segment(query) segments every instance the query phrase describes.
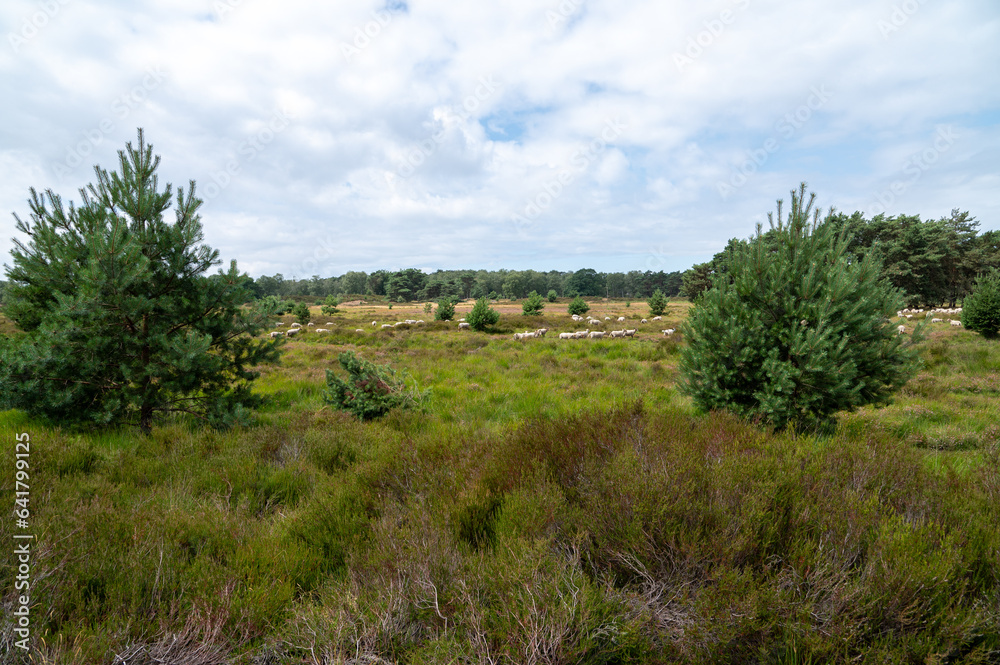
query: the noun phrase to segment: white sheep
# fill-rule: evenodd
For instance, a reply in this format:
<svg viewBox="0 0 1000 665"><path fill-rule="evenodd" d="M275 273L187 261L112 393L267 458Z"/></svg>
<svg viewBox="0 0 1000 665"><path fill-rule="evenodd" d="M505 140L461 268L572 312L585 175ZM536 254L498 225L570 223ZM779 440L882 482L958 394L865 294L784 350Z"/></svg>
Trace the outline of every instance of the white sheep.
<svg viewBox="0 0 1000 665"><path fill-rule="evenodd" d="M471 324L464 322L460 322L458 326L459 330L469 329L471 328Z"/></svg>
<svg viewBox="0 0 1000 665"><path fill-rule="evenodd" d="M610 316L605 316L604 320L606 321L610 321L611 320Z"/></svg>
<svg viewBox="0 0 1000 665"><path fill-rule="evenodd" d="M373 327L377 325L377 321L372 321L371 324L372 328Z"/></svg>
<svg viewBox="0 0 1000 665"><path fill-rule="evenodd" d="M330 321L329 321L324 325L335 325L334 322Z"/></svg>
<svg viewBox="0 0 1000 665"><path fill-rule="evenodd" d="M906 330L906 326L904 325L899 325L897 328L897 334L904 334Z"/></svg>
<svg viewBox="0 0 1000 665"><path fill-rule="evenodd" d="M565 332L559 334L559 339L572 339L576 337L575 333L571 332Z"/></svg>
<svg viewBox="0 0 1000 665"><path fill-rule="evenodd" d="M289 330L288 330L286 334L289 338L299 333L301 329L299 328L293 328Z"/></svg>
<svg viewBox="0 0 1000 665"><path fill-rule="evenodd" d="M637 331L637 329L626 329L625 332L625 336L628 337L634 337L634 336Z"/></svg>
<svg viewBox="0 0 1000 665"><path fill-rule="evenodd" d="M904 317L908 320L909 320L913 319L913 315L909 314L908 314Z"/></svg>
<svg viewBox="0 0 1000 665"><path fill-rule="evenodd" d="M658 321L662 320L662 317L660 316L656 316L651 319L653 321Z"/></svg>
<svg viewBox="0 0 1000 665"><path fill-rule="evenodd" d="M364 330L362 329L355 329L355 332L358 333L364 333ZM319 332L318 330L317 332Z"/></svg>
<svg viewBox="0 0 1000 665"><path fill-rule="evenodd" d="M318 328L314 331L317 333L328 333L331 331L328 329L322 328Z"/></svg>
<svg viewBox="0 0 1000 665"><path fill-rule="evenodd" d="M315 327L315 323L311 322L308 322L307 325L309 327Z"/></svg>
<svg viewBox="0 0 1000 665"><path fill-rule="evenodd" d="M459 322L465 322L466 320L465 318L461 318L460 320L459 318Z"/></svg>
<svg viewBox="0 0 1000 665"><path fill-rule="evenodd" d="M943 322L943 319L939 318L932 318L931 321L931 323L938 323Z"/></svg>
<svg viewBox="0 0 1000 665"><path fill-rule="evenodd" d="M275 327L278 327L286 325L282 322L276 322L275 325Z"/></svg>
<svg viewBox="0 0 1000 665"><path fill-rule="evenodd" d="M298 322L293 322L291 325L292 328L301 328L301 324L297 323Z"/></svg>
<svg viewBox="0 0 1000 665"><path fill-rule="evenodd" d="M590 331L589 330L586 330L582 331L578 331L574 333L574 337L578 339L586 338Z"/></svg>
<svg viewBox="0 0 1000 665"><path fill-rule="evenodd" d="M960 327L963 325L962 324L960 320L950 320L950 325L956 327Z"/></svg>
<svg viewBox="0 0 1000 665"><path fill-rule="evenodd" d="M284 333L280 331L274 331L269 334L270 338L274 339L274 338L278 337L283 336Z"/></svg>
<svg viewBox="0 0 1000 665"><path fill-rule="evenodd" d="M599 339L604 337L605 333L602 331L594 331L589 333L589 338L594 339Z"/></svg>
<svg viewBox="0 0 1000 665"><path fill-rule="evenodd" d="M391 324L382 324L380 328L381 329L389 329L393 328L393 325Z"/></svg>
<svg viewBox="0 0 1000 665"><path fill-rule="evenodd" d="M641 323L644 324L648 323L648 322L644 317L642 320L641 318Z"/></svg>
<svg viewBox="0 0 1000 665"><path fill-rule="evenodd" d="M661 331L665 337L671 336L672 335L676 332L675 329L666 329Z"/></svg>
<svg viewBox="0 0 1000 665"><path fill-rule="evenodd" d="M617 319L618 322L623 322L627 319L623 316L619 316Z"/></svg>
<svg viewBox="0 0 1000 665"><path fill-rule="evenodd" d="M535 332L535 336L538 337L544 337L544 335L548 332L548 328L540 328L542 329L537 329Z"/></svg>
<svg viewBox="0 0 1000 665"><path fill-rule="evenodd" d="M619 330L617 331L611 331L610 336L612 338L623 338L625 335L625 330Z"/></svg>

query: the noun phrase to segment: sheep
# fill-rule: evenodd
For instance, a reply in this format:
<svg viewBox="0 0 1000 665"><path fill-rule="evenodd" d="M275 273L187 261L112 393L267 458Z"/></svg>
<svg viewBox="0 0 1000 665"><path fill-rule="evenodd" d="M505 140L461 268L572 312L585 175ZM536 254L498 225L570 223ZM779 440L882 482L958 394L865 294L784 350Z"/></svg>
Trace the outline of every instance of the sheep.
<svg viewBox="0 0 1000 665"><path fill-rule="evenodd" d="M625 330L619 330L617 331L611 331L610 336L612 338L623 338L625 335Z"/></svg>
<svg viewBox="0 0 1000 665"><path fill-rule="evenodd" d="M364 333L364 330L362 329L355 329L355 332L358 333ZM317 332L319 332L318 330Z"/></svg>
<svg viewBox="0 0 1000 665"><path fill-rule="evenodd" d="M586 338L589 333L589 330L586 330L582 331L578 331L574 333L574 338L579 339Z"/></svg>
<svg viewBox="0 0 1000 665"><path fill-rule="evenodd" d="M278 327L286 325L282 322L276 322L275 325L275 327Z"/></svg>
<svg viewBox="0 0 1000 665"><path fill-rule="evenodd" d="M904 334L906 330L906 326L904 325L899 325L897 328L897 334Z"/></svg>
<svg viewBox="0 0 1000 665"><path fill-rule="evenodd" d="M677 331L674 329L666 329L661 331L665 337L667 337L672 335Z"/></svg>
<svg viewBox="0 0 1000 665"><path fill-rule="evenodd" d="M298 322L293 322L291 325L292 328L301 328L301 324L297 323Z"/></svg>
<svg viewBox="0 0 1000 665"><path fill-rule="evenodd" d="M630 337L634 337L634 336L637 331L637 329L626 329L625 332L625 336Z"/></svg>
<svg viewBox="0 0 1000 665"><path fill-rule="evenodd" d="M372 321L371 324L372 328L373 327L377 325L377 321Z"/></svg>
<svg viewBox="0 0 1000 665"><path fill-rule="evenodd" d="M950 320L950 325L956 327L960 327L963 325L962 324L960 320Z"/></svg>
<svg viewBox="0 0 1000 665"><path fill-rule="evenodd" d="M623 316L619 316L617 319L618 322L623 322L627 319Z"/></svg>
<svg viewBox="0 0 1000 665"><path fill-rule="evenodd" d="M274 331L270 333L269 334L270 338L273 339L277 337L283 336L284 333L280 331Z"/></svg>
<svg viewBox="0 0 1000 665"><path fill-rule="evenodd" d="M943 322L943 319L939 318L932 318L931 321L931 323L939 323Z"/></svg>
<svg viewBox="0 0 1000 665"><path fill-rule="evenodd" d="M463 318L459 319L460 324L462 322L466 322L466 319L464 318Z"/></svg>
<svg viewBox="0 0 1000 665"><path fill-rule="evenodd" d="M423 320L417 320L416 323L418 325L424 325L425 323L425 321Z"/></svg>
<svg viewBox="0 0 1000 665"><path fill-rule="evenodd" d="M576 334L572 332L565 332L559 334L559 339L571 339L575 338Z"/></svg>
<svg viewBox="0 0 1000 665"><path fill-rule="evenodd" d="M648 323L647 319L643 318L642 320L641 318L641 322L642 324L646 324Z"/></svg>
<svg viewBox="0 0 1000 665"><path fill-rule="evenodd" d="M315 327L315 323L311 322L308 322L307 325L309 327Z"/></svg>
<svg viewBox="0 0 1000 665"><path fill-rule="evenodd" d="M324 324L329 326L331 325L335 325L334 322L330 321L329 321Z"/></svg>
<svg viewBox="0 0 1000 665"><path fill-rule="evenodd" d="M458 326L460 330L470 329L471 325L468 323L464 322L460 322Z"/></svg>
<svg viewBox="0 0 1000 665"><path fill-rule="evenodd" d="M908 320L909 320L913 319L913 315L909 314L908 314L904 317Z"/></svg>
<svg viewBox="0 0 1000 665"><path fill-rule="evenodd" d="M289 338L297 334L301 331L301 328L293 328L289 330L288 330L286 334Z"/></svg>
<svg viewBox="0 0 1000 665"><path fill-rule="evenodd" d="M382 324L380 328L381 329L390 329L394 327L392 324Z"/></svg>
<svg viewBox="0 0 1000 665"><path fill-rule="evenodd" d="M594 339L600 339L604 337L605 336L605 332L601 331L594 331L589 333L589 338Z"/></svg>
<svg viewBox="0 0 1000 665"><path fill-rule="evenodd" d="M604 320L607 321L611 321L610 316L605 316Z"/></svg>
<svg viewBox="0 0 1000 665"><path fill-rule="evenodd" d="M522 337L523 337L521 333L514 333L513 336L514 341L518 341L522 339Z"/></svg>
<svg viewBox="0 0 1000 665"><path fill-rule="evenodd" d="M548 332L548 328L540 328L542 329L537 329L535 332L535 336L538 337L544 337L544 335Z"/></svg>
<svg viewBox="0 0 1000 665"><path fill-rule="evenodd" d="M658 321L662 320L662 317L660 316L656 316L651 319L653 321Z"/></svg>
<svg viewBox="0 0 1000 665"><path fill-rule="evenodd" d="M322 328L318 328L314 331L317 333L328 333L331 331L328 329Z"/></svg>

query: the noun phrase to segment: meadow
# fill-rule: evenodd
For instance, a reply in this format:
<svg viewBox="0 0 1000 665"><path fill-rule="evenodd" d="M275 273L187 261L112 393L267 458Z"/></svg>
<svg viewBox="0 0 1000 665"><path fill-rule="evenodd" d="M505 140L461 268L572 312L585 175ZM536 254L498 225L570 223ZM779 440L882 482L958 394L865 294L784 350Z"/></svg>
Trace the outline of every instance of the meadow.
<svg viewBox="0 0 1000 665"><path fill-rule="evenodd" d="M127 429L90 432L53 428L13 411L0 413L2 491L14 495L14 433L30 434L31 526L38 542L31 565L31 654L14 647L15 558L9 547L0 548L4 617L0 630L0 662L174 664L395 663L1000 663L1000 344L947 325L932 325L922 348L924 367L888 407L840 415L835 434L823 437L777 433L722 413L698 414L676 387L681 336L663 337L659 329L677 328L691 305L672 299L662 321L639 325L646 303L591 301L594 317L625 315L639 332L634 340L559 340L556 333L587 328L567 317L566 301L547 303L542 317L523 317L519 303L500 303L501 321L488 333L459 331L455 322L436 322L416 304L350 304L329 318L312 307L312 320L332 333L308 332L286 341L281 365L264 367L255 389L269 397L254 426L218 432L181 419L158 423L149 438ZM421 407L364 423L323 403L326 370L340 371L337 355L345 349L405 373L410 386L430 392ZM546 338L513 341L511 332L548 327ZM428 323L382 330L376 325L410 318ZM13 519L0 521L0 538L12 543ZM472 309L468 302L457 305L457 318Z"/></svg>

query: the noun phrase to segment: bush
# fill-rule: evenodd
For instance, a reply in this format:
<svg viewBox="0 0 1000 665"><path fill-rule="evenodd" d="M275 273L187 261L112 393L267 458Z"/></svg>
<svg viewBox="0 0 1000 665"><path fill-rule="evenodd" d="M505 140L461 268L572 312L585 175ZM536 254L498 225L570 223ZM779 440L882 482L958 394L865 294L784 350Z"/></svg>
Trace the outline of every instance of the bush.
<svg viewBox="0 0 1000 665"><path fill-rule="evenodd" d="M558 295L557 293L554 289L550 289L547 294L547 298L550 303L552 302L556 302Z"/></svg>
<svg viewBox="0 0 1000 665"><path fill-rule="evenodd" d="M435 312L435 320L445 321L449 321L453 319L455 314L455 301L449 298L444 298L439 301L438 306Z"/></svg>
<svg viewBox="0 0 1000 665"><path fill-rule="evenodd" d="M433 307L432 303L428 302L424 304L424 306L423 310L425 314L429 314L433 312Z"/></svg>
<svg viewBox="0 0 1000 665"><path fill-rule="evenodd" d="M472 329L482 331L488 326L495 325L499 320L500 316L498 312L490 307L487 299L483 298L478 300L469 314L466 319Z"/></svg>
<svg viewBox="0 0 1000 665"><path fill-rule="evenodd" d="M656 289L650 298L648 302L650 310L650 316L660 316L665 312L667 304L667 299L660 289Z"/></svg>
<svg viewBox="0 0 1000 665"><path fill-rule="evenodd" d="M589 311L589 305L585 302L581 296L577 295L571 302L568 308L568 313L573 314L582 315Z"/></svg>
<svg viewBox="0 0 1000 665"><path fill-rule="evenodd" d="M338 312L337 306L339 303L338 299L332 295L328 295L322 304L321 311L324 315L332 315Z"/></svg>
<svg viewBox="0 0 1000 665"><path fill-rule="evenodd" d="M535 291L532 291L529 295L527 299L522 305L523 315L526 316L535 316L540 315L544 306L543 298Z"/></svg>
<svg viewBox="0 0 1000 665"><path fill-rule="evenodd" d="M783 226L779 199L777 227L769 214L772 230L764 237L758 224L757 237L737 248L728 274L715 274L711 287L702 294L682 327L688 346L681 351L681 387L701 410L726 409L745 417L758 418L779 429L791 425L803 429L828 429L834 422L834 413L869 404L883 405L917 371L917 357L913 344L920 339L919 330L912 335L899 335L890 319L902 305L902 295L883 275L879 261L871 253L858 262L848 254L848 239L829 224L818 225L818 210L809 224L814 195L804 205L805 184L797 195L792 191L792 212Z"/></svg>
<svg viewBox="0 0 1000 665"><path fill-rule="evenodd" d="M310 320L311 316L309 308L305 303L299 303L294 307L293 313L299 323L305 326Z"/></svg>
<svg viewBox="0 0 1000 665"><path fill-rule="evenodd" d="M988 274L980 277L973 292L963 300L961 318L962 325L968 330L980 333L984 337L988 339L996 339L1000 330L1000 271L994 269Z"/></svg>
<svg viewBox="0 0 1000 665"><path fill-rule="evenodd" d="M407 390L403 378L397 378L395 371L387 366L375 364L359 357L353 352L348 351L339 354L338 359L342 367L348 374L348 381L341 379L330 370L326 370L327 389L323 391L323 400L336 408L349 411L361 420L370 420L384 415L394 408L412 408L418 406L426 394Z"/></svg>

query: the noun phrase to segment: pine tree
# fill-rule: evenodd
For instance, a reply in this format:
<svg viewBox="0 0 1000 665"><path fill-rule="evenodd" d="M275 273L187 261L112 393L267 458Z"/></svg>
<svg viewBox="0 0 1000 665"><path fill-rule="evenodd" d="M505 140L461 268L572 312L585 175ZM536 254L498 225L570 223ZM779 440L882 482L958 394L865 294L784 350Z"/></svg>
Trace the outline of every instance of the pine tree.
<svg viewBox="0 0 1000 665"><path fill-rule="evenodd" d="M581 316L590 310L589 305L578 294L570 303L568 307L568 314L576 314Z"/></svg>
<svg viewBox="0 0 1000 665"><path fill-rule="evenodd" d="M484 298L478 300L469 314L467 315L466 320L472 329L479 331L483 331L488 326L495 325L499 320L500 316L498 312L490 307L488 299Z"/></svg>
<svg viewBox="0 0 1000 665"><path fill-rule="evenodd" d="M648 301L650 312L650 316L661 316L667 308L667 299L660 289L656 289Z"/></svg>
<svg viewBox="0 0 1000 665"><path fill-rule="evenodd" d="M435 311L435 320L448 321L453 320L455 313L455 301L450 298L444 298L439 301L438 306Z"/></svg>
<svg viewBox="0 0 1000 665"><path fill-rule="evenodd" d="M0 342L0 408L17 408L53 421L99 424L136 423L144 434L151 431L154 414L181 411L223 426L244 420L261 400L249 390L258 373L252 368L278 359L277 343L258 338L272 312L266 307L243 308L252 298L249 276L239 274L233 261L228 271L208 276L203 273L218 263L218 252L201 243L203 238L194 181L177 192L174 224L162 219L172 201L172 185L158 192L156 172L159 162L139 129L138 146L119 151L119 173L95 167L97 182L82 191L82 205L64 208L61 198L49 190L43 196L31 189L31 221L17 219L17 229L28 237L27 244L15 239L6 313L25 334Z"/></svg>
<svg viewBox="0 0 1000 665"><path fill-rule="evenodd" d="M704 292L682 327L687 343L681 354L682 390L691 396L699 409L726 409L750 418L759 418L780 429L790 425L805 430L830 429L836 412L870 404L882 405L917 371L915 344L921 335L899 335L889 319L902 304L902 295L883 275L878 260L872 253L859 261L850 256L846 237L829 224L819 225L819 212L811 213L815 194L805 203L805 183L798 192L792 192L792 209L785 224L781 220L782 201L778 201L777 223L769 214L772 229L765 237L758 225L756 238L736 248L727 274L715 274L711 288Z"/></svg>
<svg viewBox="0 0 1000 665"><path fill-rule="evenodd" d="M989 273L979 278L972 293L964 299L962 303L961 322L966 329L980 334L987 339L996 339L1000 330L1000 271L994 269Z"/></svg>
<svg viewBox="0 0 1000 665"><path fill-rule="evenodd" d="M535 316L540 315L544 307L543 298L536 291L532 291L526 300L522 305L523 315L526 316Z"/></svg>
<svg viewBox="0 0 1000 665"><path fill-rule="evenodd" d="M296 321L302 325L308 324L311 318L310 308L303 302L299 302L294 308L292 313L296 317Z"/></svg>

